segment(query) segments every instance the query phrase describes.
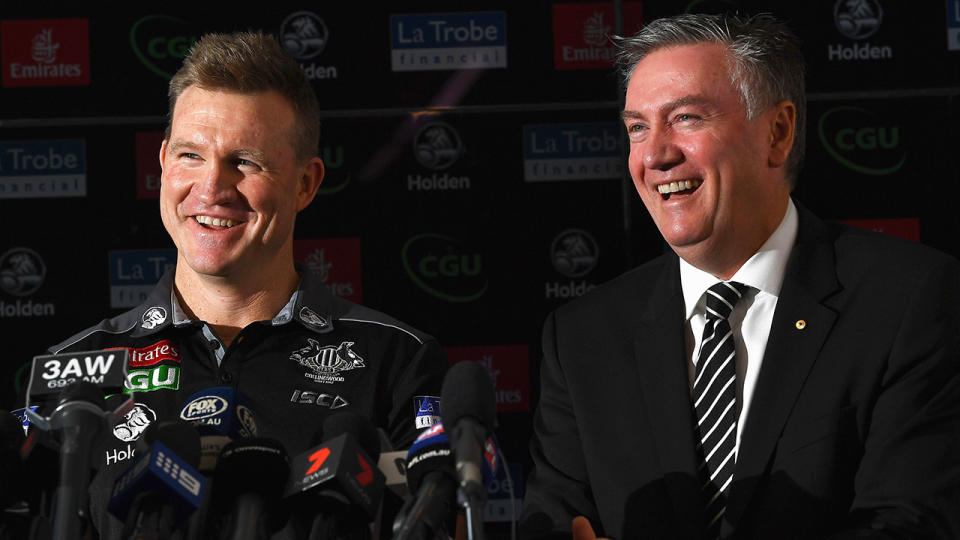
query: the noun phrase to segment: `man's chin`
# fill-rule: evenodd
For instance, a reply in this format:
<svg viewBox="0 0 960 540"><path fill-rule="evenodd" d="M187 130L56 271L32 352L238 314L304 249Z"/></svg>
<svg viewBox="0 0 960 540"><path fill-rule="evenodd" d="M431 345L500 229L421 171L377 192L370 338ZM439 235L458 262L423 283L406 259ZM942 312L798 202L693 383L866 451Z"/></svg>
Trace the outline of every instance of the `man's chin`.
<svg viewBox="0 0 960 540"><path fill-rule="evenodd" d="M214 260L206 258L194 258L186 257L179 260L186 263L186 268L184 270L197 277L228 279L238 274L242 265L237 261L229 261L221 259Z"/></svg>

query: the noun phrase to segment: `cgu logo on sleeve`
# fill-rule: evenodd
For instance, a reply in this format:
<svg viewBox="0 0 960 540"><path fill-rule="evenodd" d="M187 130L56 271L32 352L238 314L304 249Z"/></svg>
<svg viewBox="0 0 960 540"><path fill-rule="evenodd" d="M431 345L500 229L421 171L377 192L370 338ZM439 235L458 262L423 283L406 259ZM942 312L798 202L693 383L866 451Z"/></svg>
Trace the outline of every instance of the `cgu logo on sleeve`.
<svg viewBox="0 0 960 540"><path fill-rule="evenodd" d="M126 348L130 353L127 379L124 385L124 393L145 392L163 389L175 390L179 389L179 385L182 356L178 348L169 340L162 340L143 348Z"/></svg>

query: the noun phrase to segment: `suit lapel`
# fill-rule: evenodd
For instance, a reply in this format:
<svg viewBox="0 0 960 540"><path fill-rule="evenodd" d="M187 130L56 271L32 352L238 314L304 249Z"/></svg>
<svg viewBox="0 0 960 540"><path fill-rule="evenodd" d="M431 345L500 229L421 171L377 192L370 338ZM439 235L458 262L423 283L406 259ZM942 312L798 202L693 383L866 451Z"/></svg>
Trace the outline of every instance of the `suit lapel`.
<svg viewBox="0 0 960 540"><path fill-rule="evenodd" d="M774 316L767 345L738 452L734 481L727 507L727 518L735 526L743 515L758 484L767 471L772 454L798 396L823 344L834 324L836 312L822 304L823 300L838 290L832 242L824 224L798 204L800 222L797 240L790 257Z"/></svg>
<svg viewBox="0 0 960 540"><path fill-rule="evenodd" d="M684 342L684 311L677 257L672 256L670 264L666 264L643 315L634 345L634 354L639 372L643 401L653 429L650 435L655 441L666 485L677 513L678 520L683 523L695 523L703 520L698 482L689 481L697 478L697 466L687 364Z"/></svg>

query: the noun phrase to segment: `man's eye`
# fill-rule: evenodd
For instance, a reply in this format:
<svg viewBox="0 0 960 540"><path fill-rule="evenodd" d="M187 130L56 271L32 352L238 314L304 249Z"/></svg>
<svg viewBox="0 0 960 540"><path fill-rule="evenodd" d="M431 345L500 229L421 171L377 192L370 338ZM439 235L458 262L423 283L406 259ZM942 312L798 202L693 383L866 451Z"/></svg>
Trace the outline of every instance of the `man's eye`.
<svg viewBox="0 0 960 540"><path fill-rule="evenodd" d="M258 164L252 161L245 159L241 158L237 158L236 163L237 166L247 167L251 167L260 168Z"/></svg>
<svg viewBox="0 0 960 540"><path fill-rule="evenodd" d="M198 160L202 158L199 155L194 153L185 152L180 154L180 157L183 159Z"/></svg>
<svg viewBox="0 0 960 540"><path fill-rule="evenodd" d="M692 114L682 113L684 114L678 114L675 118L674 123L685 123L696 122L700 120L699 116Z"/></svg>

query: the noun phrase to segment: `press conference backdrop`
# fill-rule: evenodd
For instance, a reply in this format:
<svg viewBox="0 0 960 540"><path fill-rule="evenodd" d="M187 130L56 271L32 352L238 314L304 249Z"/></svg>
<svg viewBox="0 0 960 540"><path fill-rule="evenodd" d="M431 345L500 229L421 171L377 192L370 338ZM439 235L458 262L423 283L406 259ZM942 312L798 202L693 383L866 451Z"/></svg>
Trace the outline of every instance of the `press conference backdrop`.
<svg viewBox="0 0 960 540"><path fill-rule="evenodd" d="M167 108L166 85L192 42L205 32L257 29L278 35L312 81L323 111L319 150L329 172L316 200L298 217L295 254L337 294L382 310L438 337L452 362L481 361L495 381L502 447L511 463L516 492L522 495L540 355L540 325L548 311L663 251L664 245L626 175L624 133L618 118L620 94L611 66L610 34L635 32L645 20L682 12L774 12L800 35L808 65L807 161L794 196L819 215L909 238L958 256L957 188L960 108L960 0L821 0L806 2L711 0L624 2L461 2L395 2L391 7L355 2L275 2L248 11L195 3L186 10L175 4L82 6L64 2L3 2L0 11L2 82L0 105L0 378L3 408L22 407L27 367L33 355L84 327L136 305L176 256L158 215L159 168L157 156ZM490 484L489 521L510 519L504 478Z"/></svg>

